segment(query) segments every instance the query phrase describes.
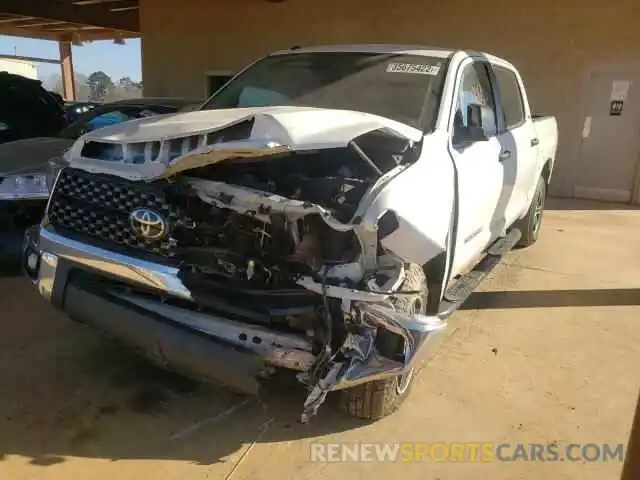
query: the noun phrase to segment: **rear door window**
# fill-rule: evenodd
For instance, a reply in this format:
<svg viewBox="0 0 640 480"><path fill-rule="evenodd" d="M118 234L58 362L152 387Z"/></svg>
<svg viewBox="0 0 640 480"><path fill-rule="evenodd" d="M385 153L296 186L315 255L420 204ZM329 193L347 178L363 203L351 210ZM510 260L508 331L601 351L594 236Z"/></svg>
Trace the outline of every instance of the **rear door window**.
<svg viewBox="0 0 640 480"><path fill-rule="evenodd" d="M525 119L525 112L522 94L517 77L511 70L498 66L493 66L493 68L504 114L504 125L507 130L515 128L522 124Z"/></svg>

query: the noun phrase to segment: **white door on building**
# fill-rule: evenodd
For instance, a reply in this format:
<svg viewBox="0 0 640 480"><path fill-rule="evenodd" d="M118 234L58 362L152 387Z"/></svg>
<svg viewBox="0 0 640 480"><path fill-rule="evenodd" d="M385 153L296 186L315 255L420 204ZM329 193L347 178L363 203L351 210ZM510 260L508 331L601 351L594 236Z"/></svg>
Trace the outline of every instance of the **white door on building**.
<svg viewBox="0 0 640 480"><path fill-rule="evenodd" d="M618 202L628 202L632 200L638 165L640 158L640 68L592 72L590 77L581 144L578 156L574 193L575 197Z"/></svg>

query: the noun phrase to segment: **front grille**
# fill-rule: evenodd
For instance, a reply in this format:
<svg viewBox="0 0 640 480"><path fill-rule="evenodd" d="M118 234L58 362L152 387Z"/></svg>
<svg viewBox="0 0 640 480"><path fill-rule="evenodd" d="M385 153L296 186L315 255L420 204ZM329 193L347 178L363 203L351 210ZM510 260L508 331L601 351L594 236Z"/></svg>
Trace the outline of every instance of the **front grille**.
<svg viewBox="0 0 640 480"><path fill-rule="evenodd" d="M173 244L170 233L177 223L180 216L179 210L170 204L161 189L156 185L132 182L112 176L92 174L76 169L66 168L61 173L51 198L47 214L50 222L55 228L70 232L80 240L108 248L141 251L154 256L169 257L173 256ZM136 235L130 223L130 213L137 208L148 208L160 214L167 220L170 234L159 240L150 240Z"/></svg>

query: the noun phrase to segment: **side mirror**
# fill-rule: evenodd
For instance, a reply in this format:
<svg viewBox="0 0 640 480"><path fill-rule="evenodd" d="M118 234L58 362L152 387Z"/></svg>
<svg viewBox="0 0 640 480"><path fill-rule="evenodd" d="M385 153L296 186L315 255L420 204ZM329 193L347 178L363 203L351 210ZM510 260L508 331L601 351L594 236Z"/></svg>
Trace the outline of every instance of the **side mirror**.
<svg viewBox="0 0 640 480"><path fill-rule="evenodd" d="M0 132L4 132L10 130L10 126L7 123L0 121Z"/></svg>
<svg viewBox="0 0 640 480"><path fill-rule="evenodd" d="M476 127L482 129L483 125L483 107L478 104L469 104L467 107L467 124L471 127Z"/></svg>
<svg viewBox="0 0 640 480"><path fill-rule="evenodd" d="M487 137L485 132L482 127L472 126L467 128L467 137L471 142L488 141L488 137Z"/></svg>
<svg viewBox="0 0 640 480"><path fill-rule="evenodd" d="M453 144L457 146L466 146L475 142L488 141L488 137L486 135L484 131L481 127L471 126L458 126L454 132L453 140Z"/></svg>
<svg viewBox="0 0 640 480"><path fill-rule="evenodd" d="M489 140L483 127L483 109L482 105L476 104L468 104L466 110L466 126L461 111L457 111L454 123L454 127L453 144L459 146L466 146L472 143Z"/></svg>
<svg viewBox="0 0 640 480"><path fill-rule="evenodd" d="M466 139L470 142L487 141L488 139L483 127L483 107L478 104L470 104L467 108L467 125L465 135Z"/></svg>

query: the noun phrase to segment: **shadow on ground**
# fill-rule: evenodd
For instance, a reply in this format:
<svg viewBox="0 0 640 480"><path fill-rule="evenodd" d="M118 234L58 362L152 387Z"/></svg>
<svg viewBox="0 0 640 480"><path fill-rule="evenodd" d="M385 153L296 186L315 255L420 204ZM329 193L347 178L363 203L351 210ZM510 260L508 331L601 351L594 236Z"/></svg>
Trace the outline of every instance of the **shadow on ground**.
<svg viewBox="0 0 640 480"><path fill-rule="evenodd" d="M5 332L0 339L0 464L11 455L26 457L31 464L45 467L64 462L69 456L112 460L133 459L173 459L208 465L217 463L254 441L268 443L310 438L356 428L364 424L338 411L335 396L321 407L320 415L305 426L298 422L306 392L291 376L282 376L269 383L260 398L239 396L225 389L199 384L154 367L128 350L85 327L71 322L56 312L34 293L26 280L0 278L0 302Z"/></svg>
<svg viewBox="0 0 640 480"><path fill-rule="evenodd" d="M640 289L631 288L627 289L597 289L573 290L512 291L475 292L463 306L462 310L479 309L537 308L572 307L624 306L631 306L640 305Z"/></svg>
<svg viewBox="0 0 640 480"><path fill-rule="evenodd" d="M253 442L268 443L315 438L361 427L364 423L351 418L339 411L335 394L321 407L319 415L308 425L299 424L299 417L305 393L292 376L282 376L269 383L260 399L238 396L227 390L197 383L154 367L128 350L103 338L100 334L70 321L58 314L35 294L26 281L0 279L0 300L5 331L0 340L0 432L0 459L15 455L28 458L32 465L44 467L64 462L68 456L112 460L133 459L171 459L206 465L229 461L229 457ZM473 295L466 308L527 308L569 306L634 305L640 304L640 289L620 290L479 292Z"/></svg>
<svg viewBox="0 0 640 480"><path fill-rule="evenodd" d="M20 264L22 245L23 231L15 228L5 222L0 221L0 277L10 277L20 275Z"/></svg>

